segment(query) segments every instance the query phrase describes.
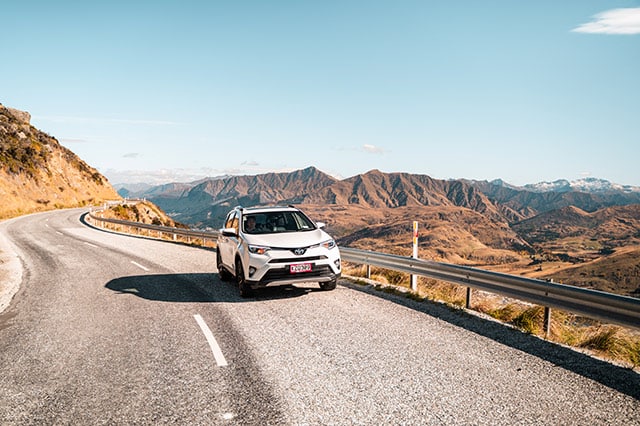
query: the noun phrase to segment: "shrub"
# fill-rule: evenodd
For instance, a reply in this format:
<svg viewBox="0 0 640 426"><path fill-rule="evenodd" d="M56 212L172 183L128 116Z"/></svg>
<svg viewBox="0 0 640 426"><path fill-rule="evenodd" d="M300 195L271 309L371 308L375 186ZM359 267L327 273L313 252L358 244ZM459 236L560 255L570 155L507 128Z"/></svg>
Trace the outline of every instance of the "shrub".
<svg viewBox="0 0 640 426"><path fill-rule="evenodd" d="M480 310L497 319L504 322L512 322L515 317L519 315L521 311L516 308L514 304L509 304L503 307L495 308L481 308Z"/></svg>
<svg viewBox="0 0 640 426"><path fill-rule="evenodd" d="M514 318L512 322L516 327L527 333L532 334L537 334L541 332L543 324L544 316L544 308L539 306L534 306L524 311Z"/></svg>
<svg viewBox="0 0 640 426"><path fill-rule="evenodd" d="M619 344L619 340L616 336L619 330L618 328L611 327L613 328L607 328L603 330L599 330L596 334L591 336L579 345L582 347L594 350L606 352L612 352Z"/></svg>

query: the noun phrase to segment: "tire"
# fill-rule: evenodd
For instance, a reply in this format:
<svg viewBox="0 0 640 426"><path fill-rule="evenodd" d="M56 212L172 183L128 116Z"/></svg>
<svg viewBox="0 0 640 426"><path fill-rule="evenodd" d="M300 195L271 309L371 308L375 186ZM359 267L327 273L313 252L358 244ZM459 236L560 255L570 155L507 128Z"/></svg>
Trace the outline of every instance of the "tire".
<svg viewBox="0 0 640 426"><path fill-rule="evenodd" d="M216 257L216 263L220 280L225 281L230 281L232 277L232 276L225 268L222 263L221 258L219 252L217 252Z"/></svg>
<svg viewBox="0 0 640 426"><path fill-rule="evenodd" d="M321 289L325 291L328 291L333 290L336 288L337 284L337 279L334 279L334 280L326 282L323 282L319 283Z"/></svg>
<svg viewBox="0 0 640 426"><path fill-rule="evenodd" d="M236 262L236 279L241 297L245 298L252 297L254 293L253 289L247 284L245 278L241 260L239 258Z"/></svg>

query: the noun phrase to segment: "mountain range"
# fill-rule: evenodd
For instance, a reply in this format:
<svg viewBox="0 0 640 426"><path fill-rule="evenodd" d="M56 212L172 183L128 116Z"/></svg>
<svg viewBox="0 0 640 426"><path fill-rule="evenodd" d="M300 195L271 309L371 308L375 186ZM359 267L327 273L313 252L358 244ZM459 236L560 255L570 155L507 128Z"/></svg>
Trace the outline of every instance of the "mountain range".
<svg viewBox="0 0 640 426"><path fill-rule="evenodd" d="M403 173L384 173L376 169L341 181L313 167L287 173L271 173L247 176L233 176L205 179L190 183L174 183L144 188L136 191L134 187L120 186L118 193L124 197L146 198L154 202L171 214L190 224L203 227L218 227L224 215L220 210L227 211L229 206L242 205L286 204L355 205L371 208L390 208L420 206L455 206L470 209L492 219L513 224L545 212L573 206L587 212L594 212L605 207L640 204L640 188L614 184L602 179L588 178L570 182L565 180L527 185L520 187L507 184L503 181L445 180L434 179L426 175Z"/></svg>

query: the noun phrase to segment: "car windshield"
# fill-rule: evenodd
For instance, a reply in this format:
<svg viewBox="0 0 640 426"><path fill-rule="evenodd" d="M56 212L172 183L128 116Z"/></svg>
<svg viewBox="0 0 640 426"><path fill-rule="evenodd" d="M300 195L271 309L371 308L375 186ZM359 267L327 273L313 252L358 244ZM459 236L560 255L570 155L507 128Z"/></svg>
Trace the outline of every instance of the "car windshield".
<svg viewBox="0 0 640 426"><path fill-rule="evenodd" d="M246 214L243 217L243 231L248 234L261 234L287 232L309 231L316 228L312 221L305 216L301 211L277 211L275 212L269 212Z"/></svg>

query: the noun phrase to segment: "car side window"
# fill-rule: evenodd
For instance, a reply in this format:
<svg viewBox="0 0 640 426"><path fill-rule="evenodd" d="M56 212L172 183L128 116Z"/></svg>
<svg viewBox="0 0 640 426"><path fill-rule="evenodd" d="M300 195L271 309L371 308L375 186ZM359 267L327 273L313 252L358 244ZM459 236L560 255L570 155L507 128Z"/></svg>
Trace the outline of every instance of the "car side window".
<svg viewBox="0 0 640 426"><path fill-rule="evenodd" d="M239 223L238 216L237 212L234 212L234 214L231 220L231 223L230 227L235 229L236 233L236 235L239 231Z"/></svg>
<svg viewBox="0 0 640 426"><path fill-rule="evenodd" d="M224 227L224 228L228 228L232 227L232 222L233 218L235 215L235 211L231 211L227 216L225 220Z"/></svg>

